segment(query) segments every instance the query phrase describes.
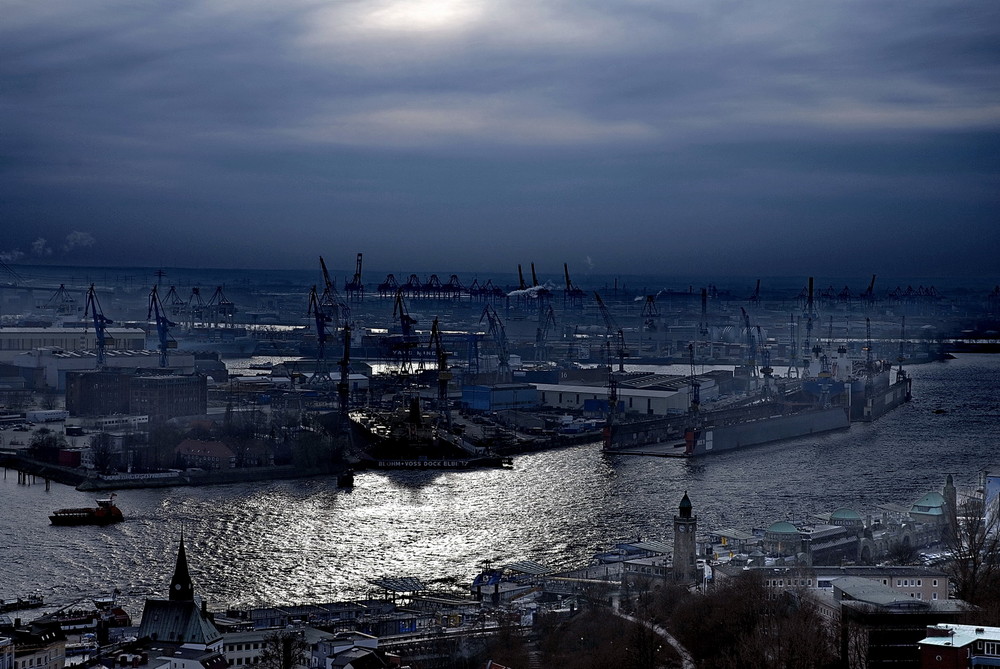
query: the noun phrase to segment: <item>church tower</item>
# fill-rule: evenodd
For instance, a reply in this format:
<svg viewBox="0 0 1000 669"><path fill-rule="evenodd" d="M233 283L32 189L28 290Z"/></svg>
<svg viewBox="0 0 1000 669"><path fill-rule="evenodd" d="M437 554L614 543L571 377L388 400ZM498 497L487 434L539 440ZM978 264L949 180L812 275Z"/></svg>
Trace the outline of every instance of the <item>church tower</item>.
<svg viewBox="0 0 1000 669"><path fill-rule="evenodd" d="M685 583L698 581L696 570L696 543L697 517L692 515L693 506L686 492L679 505L679 512L674 518L673 581Z"/></svg>
<svg viewBox="0 0 1000 669"><path fill-rule="evenodd" d="M169 596L169 600L174 601L194 601L193 582L192 584L187 562L183 536L181 536L180 544L177 556L174 573L170 585Z"/></svg>

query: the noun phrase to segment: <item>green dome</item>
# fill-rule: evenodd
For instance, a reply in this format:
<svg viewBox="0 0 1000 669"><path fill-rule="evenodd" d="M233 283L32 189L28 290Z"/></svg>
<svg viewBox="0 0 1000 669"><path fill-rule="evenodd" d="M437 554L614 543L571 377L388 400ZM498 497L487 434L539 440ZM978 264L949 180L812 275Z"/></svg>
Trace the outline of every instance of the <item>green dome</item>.
<svg viewBox="0 0 1000 669"><path fill-rule="evenodd" d="M853 521L858 520L863 520L860 514L852 509L844 507L833 512L830 517L831 520L849 520Z"/></svg>
<svg viewBox="0 0 1000 669"><path fill-rule="evenodd" d="M920 500L916 502L914 506L939 507L945 505L945 499L940 493L932 491L923 496Z"/></svg>
<svg viewBox="0 0 1000 669"><path fill-rule="evenodd" d="M781 534L799 534L799 530L791 523L786 521L778 521L769 526L767 530L768 533Z"/></svg>

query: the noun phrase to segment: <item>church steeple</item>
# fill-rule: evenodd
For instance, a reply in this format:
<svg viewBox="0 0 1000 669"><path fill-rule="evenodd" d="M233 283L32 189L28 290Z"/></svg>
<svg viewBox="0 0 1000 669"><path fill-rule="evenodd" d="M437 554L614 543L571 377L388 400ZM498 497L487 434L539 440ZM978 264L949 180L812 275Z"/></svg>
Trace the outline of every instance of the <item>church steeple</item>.
<svg viewBox="0 0 1000 669"><path fill-rule="evenodd" d="M194 601L193 588L193 584L190 577L186 556L183 536L182 534L174 572L170 585L169 600L174 601Z"/></svg>

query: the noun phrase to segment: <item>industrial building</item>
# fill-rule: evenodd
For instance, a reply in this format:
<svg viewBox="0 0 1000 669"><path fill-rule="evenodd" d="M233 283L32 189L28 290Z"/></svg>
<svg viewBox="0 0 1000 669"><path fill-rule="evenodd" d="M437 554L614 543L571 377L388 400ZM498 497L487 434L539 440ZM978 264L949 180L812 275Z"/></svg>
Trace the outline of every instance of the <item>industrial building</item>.
<svg viewBox="0 0 1000 669"><path fill-rule="evenodd" d="M93 328L67 328L55 327L45 328L23 327L5 327L0 330L0 362L10 362L19 354L41 348L50 348L68 351L93 351L97 349L97 335ZM146 348L146 332L139 328L106 328L105 351L140 351Z"/></svg>
<svg viewBox="0 0 1000 669"><path fill-rule="evenodd" d="M108 416L117 414L148 416L149 425L158 425L174 417L204 415L207 411L207 378L202 375L170 375L166 374L144 375L138 374L133 370L105 370L100 371L74 372L67 375L66 408L73 416Z"/></svg>

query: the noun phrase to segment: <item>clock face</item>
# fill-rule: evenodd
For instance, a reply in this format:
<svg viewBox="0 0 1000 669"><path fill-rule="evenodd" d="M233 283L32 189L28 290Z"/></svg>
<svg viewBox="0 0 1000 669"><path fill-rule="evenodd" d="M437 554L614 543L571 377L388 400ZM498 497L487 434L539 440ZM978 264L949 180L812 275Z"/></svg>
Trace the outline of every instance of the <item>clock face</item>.
<svg viewBox="0 0 1000 669"><path fill-rule="evenodd" d="M175 590L181 590L182 586L182 585L178 583L174 585Z"/></svg>

